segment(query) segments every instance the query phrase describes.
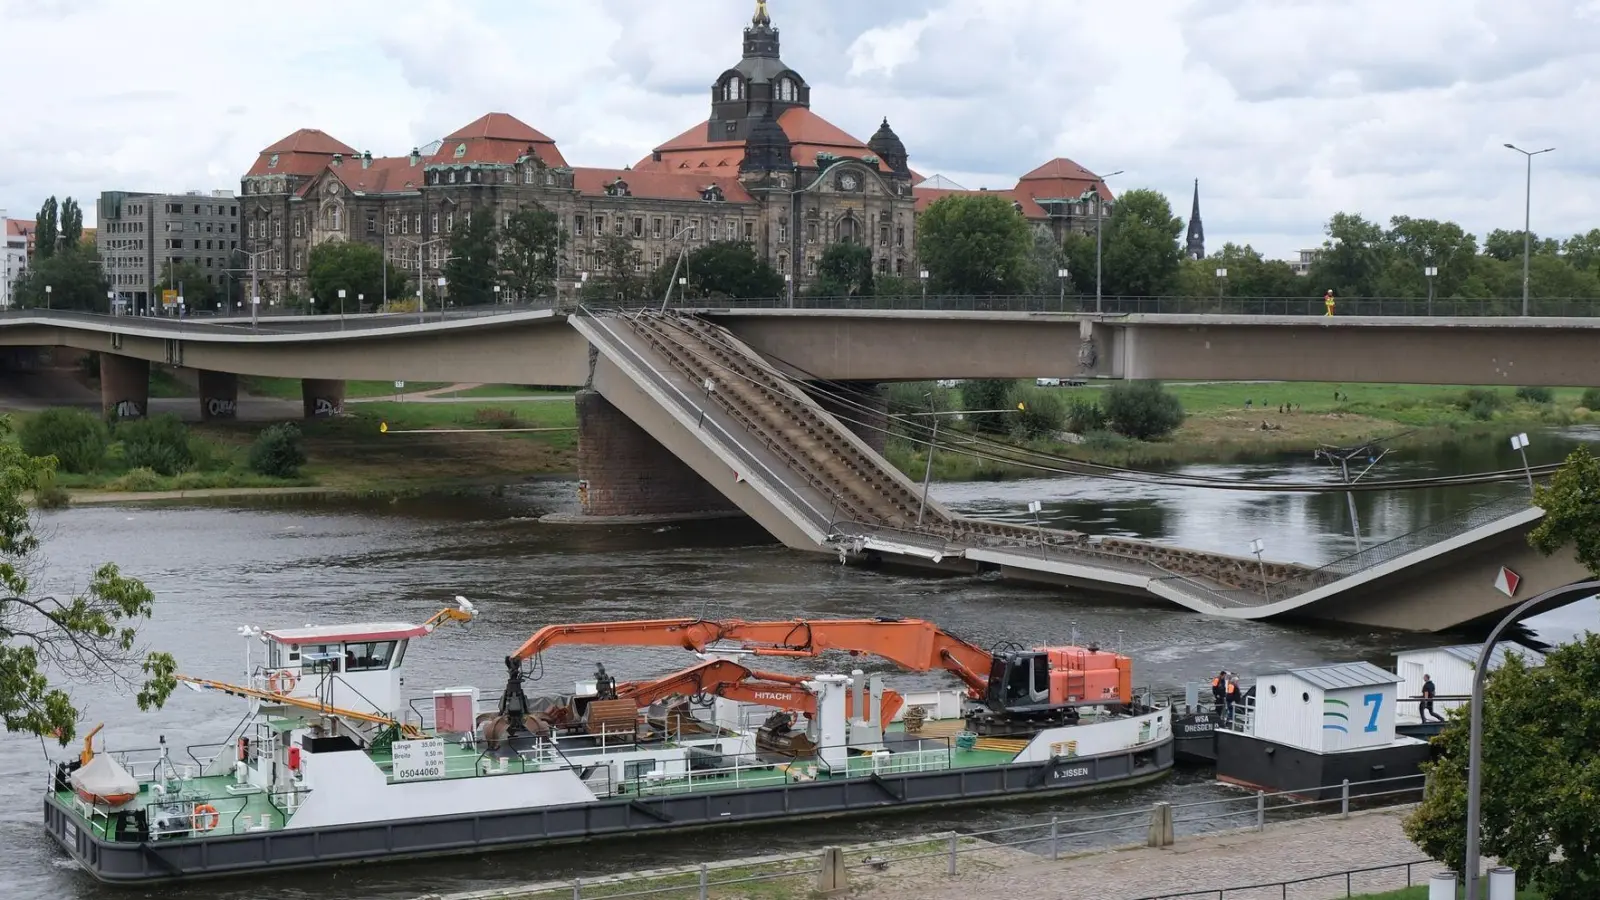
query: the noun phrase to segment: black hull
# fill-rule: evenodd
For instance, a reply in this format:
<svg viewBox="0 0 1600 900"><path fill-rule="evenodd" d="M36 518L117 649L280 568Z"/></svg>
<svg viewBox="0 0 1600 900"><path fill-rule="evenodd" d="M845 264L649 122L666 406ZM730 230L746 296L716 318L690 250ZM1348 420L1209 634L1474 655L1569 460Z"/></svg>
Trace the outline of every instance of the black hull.
<svg viewBox="0 0 1600 900"><path fill-rule="evenodd" d="M1176 761L1191 764L1208 765L1216 762L1217 756L1214 738L1218 718L1210 712L1175 714L1173 722Z"/></svg>
<svg viewBox="0 0 1600 900"><path fill-rule="evenodd" d="M1349 780L1351 796L1395 790L1405 786L1403 782L1371 783L1375 781L1421 775L1421 763L1430 759L1431 746L1425 743L1397 745L1327 754L1320 754L1229 731L1217 731L1215 735L1216 776L1219 781L1266 792L1290 792L1315 800L1339 799L1342 792L1342 782Z"/></svg>
<svg viewBox="0 0 1600 900"><path fill-rule="evenodd" d="M222 877L269 869L313 868L374 861L474 853L603 838L812 817L871 814L891 810L1107 789L1145 782L1163 776L1173 766L1174 746L1170 739L1161 744L1111 754L981 768L936 770L831 781L803 782L701 794L605 800L587 804L490 813L151 842L146 844L106 841L76 826L80 820L52 794L44 798L45 830L84 868L100 881L130 884Z"/></svg>

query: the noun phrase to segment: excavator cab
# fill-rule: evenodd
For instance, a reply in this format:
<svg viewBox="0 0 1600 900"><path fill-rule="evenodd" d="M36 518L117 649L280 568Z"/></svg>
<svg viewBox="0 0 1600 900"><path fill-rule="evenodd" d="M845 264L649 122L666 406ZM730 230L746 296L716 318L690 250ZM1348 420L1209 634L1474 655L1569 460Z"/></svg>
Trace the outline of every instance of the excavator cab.
<svg viewBox="0 0 1600 900"><path fill-rule="evenodd" d="M1041 651L1003 652L994 656L986 687L985 705L993 712L1000 713L1050 705L1050 669L1048 653Z"/></svg>

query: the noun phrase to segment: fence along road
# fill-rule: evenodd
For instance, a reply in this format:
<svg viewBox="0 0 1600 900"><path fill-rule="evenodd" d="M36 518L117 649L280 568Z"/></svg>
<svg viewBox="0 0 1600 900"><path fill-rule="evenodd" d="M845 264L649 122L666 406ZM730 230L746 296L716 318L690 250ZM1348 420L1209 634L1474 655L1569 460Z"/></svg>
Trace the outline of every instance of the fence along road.
<svg viewBox="0 0 1600 900"><path fill-rule="evenodd" d="M1353 800L1348 784L1341 796L1321 801L1303 800L1294 792L1242 794L1237 798L1138 809L1087 817L1065 817L971 834L947 833L845 848L837 862L825 851L446 895L438 900L587 900L654 897L669 900L727 900L757 890L774 900L805 897L827 878L851 888L852 896L880 900L970 900L974 895L1051 897L1066 900L1148 900L1163 897L1268 896L1253 889L1267 882L1273 885L1304 880L1291 894L1300 900L1343 897L1347 879L1355 893L1404 887L1433 873L1401 829L1402 818L1421 796L1421 775L1357 783L1377 789ZM1252 893L1233 896L1234 885L1252 885Z"/></svg>

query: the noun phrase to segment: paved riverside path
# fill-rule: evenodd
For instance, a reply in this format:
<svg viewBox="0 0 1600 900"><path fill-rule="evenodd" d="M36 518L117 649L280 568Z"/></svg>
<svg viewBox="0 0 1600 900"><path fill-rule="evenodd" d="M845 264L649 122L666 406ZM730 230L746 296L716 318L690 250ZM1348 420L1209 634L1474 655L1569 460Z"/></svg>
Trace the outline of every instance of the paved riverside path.
<svg viewBox="0 0 1600 900"><path fill-rule="evenodd" d="M961 855L956 877L930 872L862 879L852 872L852 887L861 886L853 896L873 900L914 897L918 900L971 900L975 897L1048 897L1054 900L1124 900L1244 886L1337 873L1354 869L1413 862L1426 858L1403 833L1402 820L1414 807L1405 807L1271 824L1261 833L1251 829L1210 836L1180 837L1173 846L1161 849L1139 848L1090 853L1055 862L1006 850ZM1352 876L1355 894L1386 891L1406 887L1405 868ZM1329 900L1346 897L1345 877L1341 876L1292 887L1289 894L1296 900ZM1228 900L1282 897L1281 888L1227 893ZM1413 882L1422 884L1443 865L1428 864L1412 867Z"/></svg>

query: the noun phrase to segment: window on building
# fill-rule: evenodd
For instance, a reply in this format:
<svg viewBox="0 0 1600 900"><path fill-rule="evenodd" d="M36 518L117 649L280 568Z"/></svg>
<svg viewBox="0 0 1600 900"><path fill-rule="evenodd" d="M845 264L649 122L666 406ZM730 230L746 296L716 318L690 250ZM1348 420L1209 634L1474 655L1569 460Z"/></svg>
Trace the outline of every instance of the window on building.
<svg viewBox="0 0 1600 900"><path fill-rule="evenodd" d="M688 239L693 240L698 239L700 220L699 218L694 218L689 222L688 229Z"/></svg>
<svg viewBox="0 0 1600 900"><path fill-rule="evenodd" d="M282 224L281 220L274 220L274 238L282 238Z"/></svg>
<svg viewBox="0 0 1600 900"><path fill-rule="evenodd" d="M296 249L293 256L293 267L298 270L302 267L302 251Z"/></svg>
<svg viewBox="0 0 1600 900"><path fill-rule="evenodd" d="M366 234L377 234L377 218L375 213L369 212L366 217Z"/></svg>
<svg viewBox="0 0 1600 900"><path fill-rule="evenodd" d="M423 235L422 213L415 213L413 220L413 230L416 235Z"/></svg>
<svg viewBox="0 0 1600 900"><path fill-rule="evenodd" d="M886 257L879 257L877 261L877 272L880 274L887 274L889 270L888 267L888 261Z"/></svg>
<svg viewBox="0 0 1600 900"><path fill-rule="evenodd" d="M754 238L754 222L748 220L744 222L744 239L751 242Z"/></svg>
<svg viewBox="0 0 1600 900"><path fill-rule="evenodd" d="M896 247L905 247L905 230L904 226L897 226L896 233Z"/></svg>
<svg viewBox="0 0 1600 900"><path fill-rule="evenodd" d="M330 219L332 230L337 231L342 231L342 210L338 207L334 207L331 211Z"/></svg>
<svg viewBox="0 0 1600 900"><path fill-rule="evenodd" d="M388 215L386 223L386 230L389 235L393 235L397 233L397 220L395 215L391 213Z"/></svg>
<svg viewBox="0 0 1600 900"><path fill-rule="evenodd" d="M880 246L887 246L889 242L889 226L885 224L880 226Z"/></svg>
<svg viewBox="0 0 1600 900"><path fill-rule="evenodd" d="M780 274L784 274L788 272L788 258L786 254L780 254L777 258L777 270Z"/></svg>
<svg viewBox="0 0 1600 900"><path fill-rule="evenodd" d="M597 215L595 218L595 236L603 236L606 230L607 218L605 215Z"/></svg>
<svg viewBox="0 0 1600 900"><path fill-rule="evenodd" d="M896 276L904 276L905 262L903 259L895 259L895 272Z"/></svg>
<svg viewBox="0 0 1600 900"><path fill-rule="evenodd" d="M711 219L708 224L709 226L709 240L714 242L719 240L719 220Z"/></svg>
<svg viewBox="0 0 1600 900"><path fill-rule="evenodd" d="M779 244L787 244L789 239L787 222L780 222L778 226L778 235L777 239Z"/></svg>
<svg viewBox="0 0 1600 900"><path fill-rule="evenodd" d="M293 221L293 233L296 238L301 237L303 228L302 224L303 220L301 216L296 216Z"/></svg>
<svg viewBox="0 0 1600 900"><path fill-rule="evenodd" d="M817 240L818 228L817 223L813 222L807 223L806 238L808 244L815 244Z"/></svg>
<svg viewBox="0 0 1600 900"><path fill-rule="evenodd" d="M815 276L817 273L817 262L815 257L807 257L807 276Z"/></svg>
<svg viewBox="0 0 1600 900"><path fill-rule="evenodd" d="M435 212L430 215L430 229L432 233L437 234L439 231L439 214ZM419 235L421 232L419 226Z"/></svg>
<svg viewBox="0 0 1600 900"><path fill-rule="evenodd" d="M636 215L633 219L633 236L636 238L642 238L644 234L644 218Z"/></svg>
<svg viewBox="0 0 1600 900"><path fill-rule="evenodd" d="M614 235L620 237L624 235L624 218L619 214L614 221Z"/></svg>
<svg viewBox="0 0 1600 900"><path fill-rule="evenodd" d="M454 230L454 217L453 211L446 214L445 221L445 230L448 232Z"/></svg>
<svg viewBox="0 0 1600 900"><path fill-rule="evenodd" d="M674 218L671 222L671 238L676 238L680 236L683 230L681 218Z"/></svg>
<svg viewBox="0 0 1600 900"><path fill-rule="evenodd" d="M661 239L663 236L664 221L662 217L654 217L652 220L652 237L655 239Z"/></svg>
<svg viewBox="0 0 1600 900"><path fill-rule="evenodd" d="M253 221L247 224L247 237L253 239L256 235L256 225Z"/></svg>
<svg viewBox="0 0 1600 900"><path fill-rule="evenodd" d="M652 265L653 269L661 269L663 262L663 253L659 250L652 253Z"/></svg>
<svg viewBox="0 0 1600 900"><path fill-rule="evenodd" d="M585 217L582 215L575 215L573 218L573 232L574 236L584 236Z"/></svg>

